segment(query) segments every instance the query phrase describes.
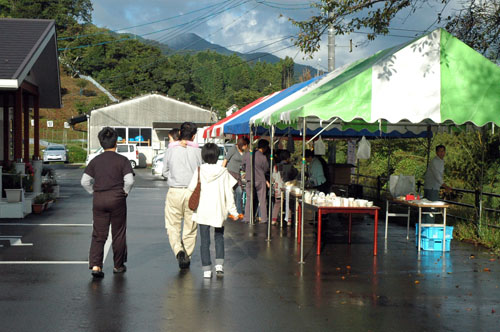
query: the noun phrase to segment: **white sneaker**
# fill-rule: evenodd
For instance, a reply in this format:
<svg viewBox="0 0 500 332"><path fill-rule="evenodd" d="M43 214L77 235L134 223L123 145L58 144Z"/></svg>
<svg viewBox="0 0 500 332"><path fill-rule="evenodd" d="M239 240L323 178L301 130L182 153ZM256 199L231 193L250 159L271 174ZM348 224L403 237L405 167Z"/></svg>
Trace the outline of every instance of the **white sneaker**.
<svg viewBox="0 0 500 332"><path fill-rule="evenodd" d="M223 265L215 265L215 269L217 276L223 276L224 272L223 267Z"/></svg>
<svg viewBox="0 0 500 332"><path fill-rule="evenodd" d="M208 279L212 278L212 271L204 271L203 276L203 277Z"/></svg>

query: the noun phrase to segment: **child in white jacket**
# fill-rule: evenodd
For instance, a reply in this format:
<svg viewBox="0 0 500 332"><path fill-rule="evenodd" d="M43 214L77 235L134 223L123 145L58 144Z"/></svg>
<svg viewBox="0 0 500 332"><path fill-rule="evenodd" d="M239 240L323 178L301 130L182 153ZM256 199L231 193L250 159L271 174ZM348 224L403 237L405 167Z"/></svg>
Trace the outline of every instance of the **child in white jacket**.
<svg viewBox="0 0 500 332"><path fill-rule="evenodd" d="M232 189L237 182L235 178L229 174L226 168L216 164L219 156L219 149L217 145L212 143L208 143L203 146L201 153L202 159L205 163L195 172L188 187L189 191L194 191L198 181L198 173L200 178L201 188L199 204L197 208L194 212L192 218L199 226L201 241L200 249L201 253L202 266L204 273L204 278L212 278L210 251L210 228L214 226L214 236L216 256L216 263L215 268L217 276L223 276L224 271L223 267L224 259L224 239L223 235L224 231L223 223L227 219L228 215L238 216L234 200L233 189Z"/></svg>

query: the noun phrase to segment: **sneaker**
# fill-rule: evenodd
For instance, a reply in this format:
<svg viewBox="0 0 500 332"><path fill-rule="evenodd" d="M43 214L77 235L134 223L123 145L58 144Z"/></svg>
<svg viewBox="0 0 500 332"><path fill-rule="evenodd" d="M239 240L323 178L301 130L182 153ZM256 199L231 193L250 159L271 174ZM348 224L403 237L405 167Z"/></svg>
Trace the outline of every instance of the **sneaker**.
<svg viewBox="0 0 500 332"><path fill-rule="evenodd" d="M239 220L243 220L244 216L244 214L239 214L238 217Z"/></svg>
<svg viewBox="0 0 500 332"><path fill-rule="evenodd" d="M125 265L120 266L122 267L117 268L113 268L113 273L118 274L126 272L127 269Z"/></svg>
<svg viewBox="0 0 500 332"><path fill-rule="evenodd" d="M190 260L189 258L183 250L180 250L176 256L179 266L180 269L185 269L189 268L190 264Z"/></svg>
<svg viewBox="0 0 500 332"><path fill-rule="evenodd" d="M207 279L213 278L212 277L212 271L208 270L209 271L204 271L203 273L203 277Z"/></svg>
<svg viewBox="0 0 500 332"><path fill-rule="evenodd" d="M238 220L238 217L237 216L230 215L228 216L229 218L230 219L234 221Z"/></svg>
<svg viewBox="0 0 500 332"><path fill-rule="evenodd" d="M220 277L224 275L223 265L215 265L215 270L218 277Z"/></svg>

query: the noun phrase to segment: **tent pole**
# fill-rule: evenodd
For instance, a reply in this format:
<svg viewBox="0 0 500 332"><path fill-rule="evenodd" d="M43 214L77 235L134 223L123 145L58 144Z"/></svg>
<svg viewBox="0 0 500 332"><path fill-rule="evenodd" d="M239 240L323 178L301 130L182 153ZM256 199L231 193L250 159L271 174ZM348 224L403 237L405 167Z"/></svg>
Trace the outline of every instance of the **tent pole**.
<svg viewBox="0 0 500 332"><path fill-rule="evenodd" d="M389 182L390 176L390 161L392 153L391 147L392 149L391 142L388 138L387 140L388 144L388 151L387 168L387 182Z"/></svg>
<svg viewBox="0 0 500 332"><path fill-rule="evenodd" d="M339 118L335 118L335 119L331 121L328 125L324 127L315 135L307 141L307 145L308 144L314 140L315 138L319 136L325 131L332 125L336 123L336 120Z"/></svg>
<svg viewBox="0 0 500 332"><path fill-rule="evenodd" d="M253 156L254 152L253 145L253 126L250 126L250 167L251 171L250 178L250 197L247 197L247 203L249 199L250 201L250 207L249 211L250 215L250 224L253 225L254 223L254 167L253 162L254 160ZM248 186L248 182L247 180L247 184Z"/></svg>
<svg viewBox="0 0 500 332"><path fill-rule="evenodd" d="M305 212L304 208L305 208L304 202L305 196L305 161L306 163L305 157L306 135L306 119L304 116L303 120L302 137L302 154L301 177L301 187L302 191L301 208L301 217L300 251L300 260L299 264L304 264L304 255L303 251L304 239L304 226L305 222L304 218L305 216Z"/></svg>
<svg viewBox="0 0 500 332"><path fill-rule="evenodd" d="M427 158L426 169L429 165L430 159L430 155L431 139L430 135L427 135ZM428 126L428 134L430 131L430 126Z"/></svg>
<svg viewBox="0 0 500 332"><path fill-rule="evenodd" d="M273 124L271 127L271 145L270 150L271 148L270 161L270 175L269 184L270 182L269 191L269 200L268 221L267 241L270 242L271 240L271 234L272 212L272 201L273 179L273 170L274 148L274 142L275 128Z"/></svg>
<svg viewBox="0 0 500 332"><path fill-rule="evenodd" d="M479 229L481 229L482 225L482 211L483 201L482 203L483 197L483 189L484 169L485 149L486 148L484 143L486 138L484 134L486 129L482 128L480 132L480 138L482 154L481 165L480 187L480 196L479 205Z"/></svg>

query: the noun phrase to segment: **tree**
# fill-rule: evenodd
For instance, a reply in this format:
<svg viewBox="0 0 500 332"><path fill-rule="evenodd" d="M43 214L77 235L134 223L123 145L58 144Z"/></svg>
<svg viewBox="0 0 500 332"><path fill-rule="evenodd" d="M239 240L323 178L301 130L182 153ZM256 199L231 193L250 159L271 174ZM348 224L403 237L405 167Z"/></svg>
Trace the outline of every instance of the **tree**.
<svg viewBox="0 0 500 332"><path fill-rule="evenodd" d="M500 58L500 0L491 0L487 1L472 1L465 6L458 14L448 20L446 27L448 31L467 44L490 59L497 62Z"/></svg>
<svg viewBox="0 0 500 332"><path fill-rule="evenodd" d="M446 5L452 0L400 0L396 1L392 0L323 0L312 5L320 9L323 14L314 16L305 21L298 21L291 19L292 23L300 28L300 32L295 43L301 50L310 55L319 49L319 43L322 35L331 23L336 35L343 35L353 32L362 28L366 28L371 31L366 35L369 40L373 40L377 34L388 34L391 21L398 13L407 8L413 13L421 6L426 5L430 2L440 3ZM437 13L437 20L441 20L441 14Z"/></svg>
<svg viewBox="0 0 500 332"><path fill-rule="evenodd" d="M0 17L25 18L52 19L56 20L56 27L58 32L63 32L68 29L76 27L79 28L79 23L90 23L92 19L92 11L93 9L91 0L60 0L56 1L38 0L0 0Z"/></svg>

